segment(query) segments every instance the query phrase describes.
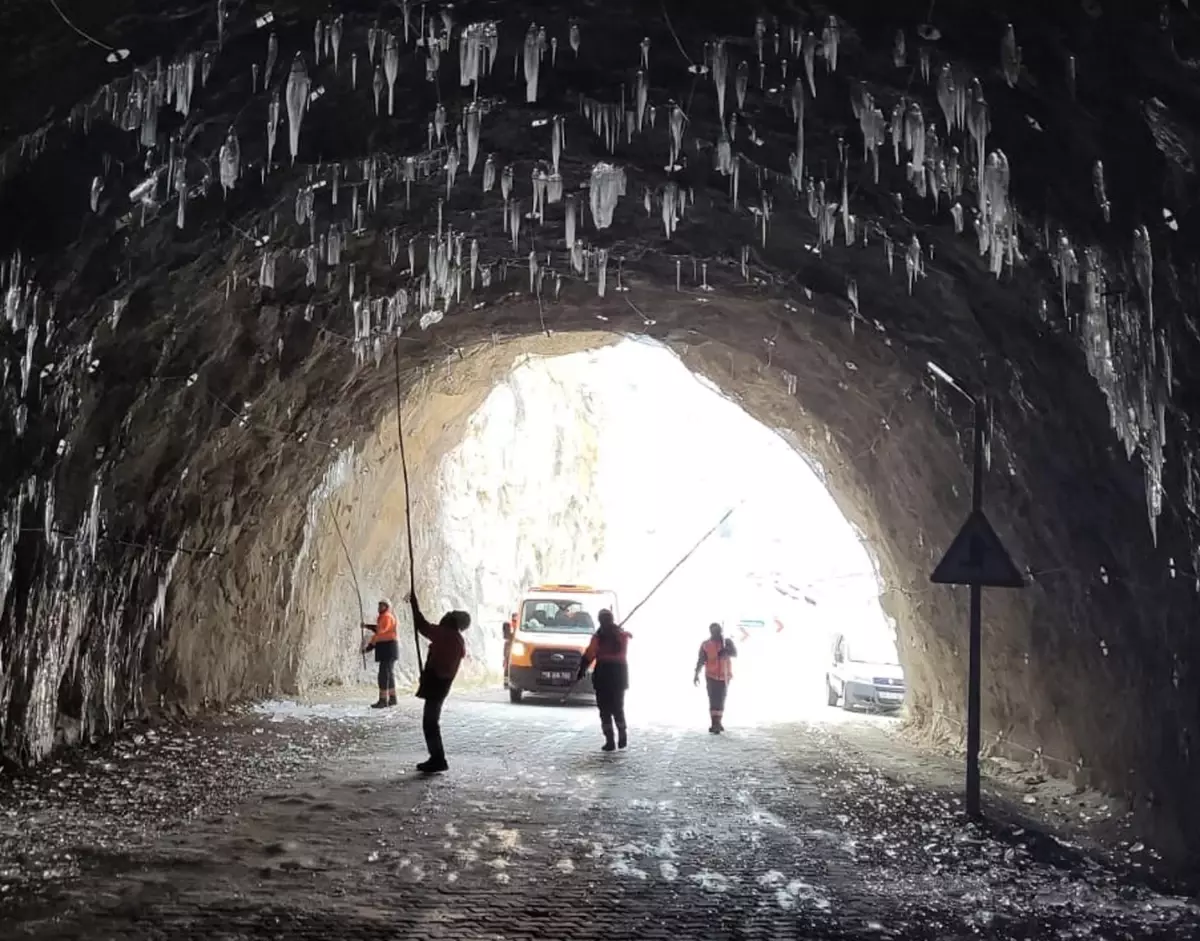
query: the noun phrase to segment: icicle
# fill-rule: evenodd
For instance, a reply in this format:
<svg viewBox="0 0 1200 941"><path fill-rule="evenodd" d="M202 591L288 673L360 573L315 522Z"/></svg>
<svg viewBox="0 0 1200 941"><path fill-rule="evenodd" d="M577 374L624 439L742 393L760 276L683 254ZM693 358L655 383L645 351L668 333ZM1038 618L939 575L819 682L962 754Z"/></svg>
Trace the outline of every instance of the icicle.
<svg viewBox="0 0 1200 941"><path fill-rule="evenodd" d="M1153 329L1154 324L1153 293L1153 258L1150 235L1146 226L1142 225L1136 228L1134 233L1133 246L1135 276L1144 298L1146 305L1148 326Z"/></svg>
<svg viewBox="0 0 1200 941"><path fill-rule="evenodd" d="M830 15L822 34L822 47L827 69L831 72L837 72L839 46L840 42L840 28L835 16Z"/></svg>
<svg viewBox="0 0 1200 941"><path fill-rule="evenodd" d="M538 264L536 255L536 251L531 249L528 256L529 282L529 289L531 294L537 293L535 287L537 281L538 269Z"/></svg>
<svg viewBox="0 0 1200 941"><path fill-rule="evenodd" d="M512 165L505 166L501 174L501 195L507 204L512 192L514 180L514 171Z"/></svg>
<svg viewBox="0 0 1200 941"><path fill-rule="evenodd" d="M477 106L472 102L466 106L464 118L466 130L467 146L467 172L469 176L472 172L477 160L479 147L481 115Z"/></svg>
<svg viewBox="0 0 1200 941"><path fill-rule="evenodd" d="M921 272L921 246L918 238L914 233L906 253L905 263L909 294L912 295L915 282Z"/></svg>
<svg viewBox="0 0 1200 941"><path fill-rule="evenodd" d="M919 51L919 68L923 80L927 85L931 80L932 66L930 50L926 46L922 46Z"/></svg>
<svg viewBox="0 0 1200 941"><path fill-rule="evenodd" d="M719 118L724 122L725 112L726 86L728 75L728 61L725 43L725 39L718 39L714 45L712 57L712 74L717 96Z"/></svg>
<svg viewBox="0 0 1200 941"><path fill-rule="evenodd" d="M803 37L802 46L802 52L805 71L809 86L810 93L815 100L816 96L815 81L815 61L817 42L815 35L810 31L806 31Z"/></svg>
<svg viewBox="0 0 1200 941"><path fill-rule="evenodd" d="M358 60L357 53L352 53L351 57L350 66L352 90L356 90L357 86L357 80Z"/></svg>
<svg viewBox="0 0 1200 941"><path fill-rule="evenodd" d="M744 110L749 78L749 68L747 62L743 61L738 66L735 76L735 93L739 110Z"/></svg>
<svg viewBox="0 0 1200 941"><path fill-rule="evenodd" d="M263 74L264 84L264 88L270 83L271 75L278 56L278 38L273 30L268 39L268 47L265 66Z"/></svg>
<svg viewBox="0 0 1200 941"><path fill-rule="evenodd" d="M860 314L858 288L856 280L850 277L847 284L847 296L851 305L852 313L850 319L851 333L854 333L856 319Z"/></svg>
<svg viewBox="0 0 1200 941"><path fill-rule="evenodd" d="M381 65L376 65L374 73L373 85L372 86L375 113L378 117L381 113L381 108L382 94L386 85L386 81Z"/></svg>
<svg viewBox="0 0 1200 941"><path fill-rule="evenodd" d="M569 44L574 54L578 56L581 43L581 38L580 29L577 23L571 22L569 29Z"/></svg>
<svg viewBox="0 0 1200 941"><path fill-rule="evenodd" d="M460 152L456 146L450 146L448 154L446 168L447 175L446 192L446 198L449 200L451 192L457 172L460 160Z"/></svg>
<svg viewBox="0 0 1200 941"><path fill-rule="evenodd" d="M103 189L103 183L100 176L95 176L92 182L90 194L90 206L93 213L98 212L99 202Z"/></svg>
<svg viewBox="0 0 1200 941"><path fill-rule="evenodd" d="M394 115L394 91L399 68L399 48L398 41L395 35L389 32L385 34L383 63L388 86L388 110L389 116Z"/></svg>
<svg viewBox="0 0 1200 941"><path fill-rule="evenodd" d="M606 288L608 257L608 249L600 249L598 255L598 280L597 284L599 297L603 298L606 292Z"/></svg>
<svg viewBox="0 0 1200 941"><path fill-rule="evenodd" d="M611 225L614 211L620 197L626 194L626 175L624 169L603 162L594 165L591 173L589 191L591 210L594 224L598 230L606 229Z"/></svg>
<svg viewBox="0 0 1200 941"><path fill-rule="evenodd" d="M1106 222L1110 222L1110 204L1107 197L1103 163L1098 158L1093 165L1093 186L1096 199Z"/></svg>
<svg viewBox="0 0 1200 941"><path fill-rule="evenodd" d="M635 96L636 108L636 127L639 132L643 129L648 96L648 80L645 70L639 69L636 74Z"/></svg>
<svg viewBox="0 0 1200 941"><path fill-rule="evenodd" d="M556 116L552 122L552 132L551 151L553 172L558 175L560 168L560 159L564 144L564 135L565 123L562 116Z"/></svg>
<svg viewBox="0 0 1200 941"><path fill-rule="evenodd" d="M219 156L220 180L222 186L226 193L235 186L240 173L240 145L235 130L231 127L228 132L224 143L220 149Z"/></svg>
<svg viewBox="0 0 1200 941"><path fill-rule="evenodd" d="M307 108L310 88L310 82L302 55L297 53L292 64L286 91L286 101L288 110L290 150L293 165L298 154L299 140L302 122Z"/></svg>
<svg viewBox="0 0 1200 941"><path fill-rule="evenodd" d="M181 230L185 227L186 219L186 210L188 199L188 185L186 179L186 161L181 158L178 162L178 166L175 173L175 187L177 195L177 210L176 221L177 229Z"/></svg>
<svg viewBox="0 0 1200 941"><path fill-rule="evenodd" d="M893 63L896 68L903 68L907 62L906 38L903 29L897 29L894 40L893 49Z"/></svg>
<svg viewBox="0 0 1200 941"><path fill-rule="evenodd" d="M540 64L540 58L537 37L537 30L535 25L531 24L525 36L523 53L524 75L526 82L526 103L536 103L538 94L538 76Z"/></svg>
<svg viewBox="0 0 1200 941"><path fill-rule="evenodd" d="M485 161L483 172L483 192L490 192L495 184L496 174L496 170L495 155L489 154Z"/></svg>
<svg viewBox="0 0 1200 941"><path fill-rule="evenodd" d="M1018 81L1021 65L1021 50L1016 41L1014 29L1010 22L1006 28L1005 34L1001 42L1001 63L1004 76L1009 87L1015 87Z"/></svg>
<svg viewBox="0 0 1200 941"><path fill-rule="evenodd" d="M566 200L565 211L565 238L566 246L569 250L573 249L576 244L577 203L573 197Z"/></svg>
<svg viewBox="0 0 1200 941"><path fill-rule="evenodd" d="M280 117L280 97L277 87L272 93L268 110L267 127L267 164L271 165L277 138L277 130Z"/></svg>
<svg viewBox="0 0 1200 941"><path fill-rule="evenodd" d="M549 204L556 204L560 203L563 197L563 179L561 175L557 173L552 173L547 177L546 195L546 199Z"/></svg>
<svg viewBox="0 0 1200 941"><path fill-rule="evenodd" d="M340 46L343 35L343 16L339 13L334 19L326 39L331 47L334 61L335 71L338 69L339 63Z"/></svg>
<svg viewBox="0 0 1200 941"><path fill-rule="evenodd" d="M447 119L447 113L444 105L439 102L435 108L433 125L434 123L435 137L440 146L444 141Z"/></svg>
<svg viewBox="0 0 1200 941"><path fill-rule="evenodd" d="M889 236L885 236L884 242L886 263L888 268L889 274L894 274L894 244Z"/></svg>
<svg viewBox="0 0 1200 941"><path fill-rule="evenodd" d="M509 227L511 238L512 248L515 253L518 249L518 243L522 219L519 200L514 200L509 206L510 211L509 218Z"/></svg>
<svg viewBox="0 0 1200 941"><path fill-rule="evenodd" d="M677 168L682 149L682 142L685 119L684 113L678 104L673 104L670 115L670 139L671 143L669 164L667 168L668 172Z"/></svg>

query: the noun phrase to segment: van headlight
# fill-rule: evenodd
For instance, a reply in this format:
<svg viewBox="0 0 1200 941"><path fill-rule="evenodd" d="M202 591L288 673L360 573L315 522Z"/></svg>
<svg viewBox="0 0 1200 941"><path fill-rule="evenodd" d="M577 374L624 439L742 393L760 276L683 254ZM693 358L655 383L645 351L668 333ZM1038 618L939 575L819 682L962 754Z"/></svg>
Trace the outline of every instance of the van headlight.
<svg viewBox="0 0 1200 941"><path fill-rule="evenodd" d="M523 643L518 641L514 641L511 646L510 651L510 656L522 657L526 652L526 645Z"/></svg>

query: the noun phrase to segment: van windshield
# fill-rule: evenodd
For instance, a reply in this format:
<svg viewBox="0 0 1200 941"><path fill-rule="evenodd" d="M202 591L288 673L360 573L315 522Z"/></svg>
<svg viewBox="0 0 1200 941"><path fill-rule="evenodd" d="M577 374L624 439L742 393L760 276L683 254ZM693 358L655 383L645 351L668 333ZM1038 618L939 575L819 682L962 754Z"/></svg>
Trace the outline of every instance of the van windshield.
<svg viewBox="0 0 1200 941"><path fill-rule="evenodd" d="M599 611L605 608L611 610L615 600L611 593L600 592L590 593L559 593L525 599L520 614L520 630L530 632L591 634L599 626Z"/></svg>
<svg viewBox="0 0 1200 941"><path fill-rule="evenodd" d="M890 636L882 635L872 635L858 638L848 644L848 658L851 662L881 664L886 665L899 665L899 661L894 640Z"/></svg>

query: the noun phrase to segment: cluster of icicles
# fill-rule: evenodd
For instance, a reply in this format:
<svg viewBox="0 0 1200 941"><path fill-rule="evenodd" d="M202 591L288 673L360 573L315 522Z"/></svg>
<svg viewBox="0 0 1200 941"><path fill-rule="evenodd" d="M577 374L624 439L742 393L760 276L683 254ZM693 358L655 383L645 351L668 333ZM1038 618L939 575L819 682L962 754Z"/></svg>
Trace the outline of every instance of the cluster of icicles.
<svg viewBox="0 0 1200 941"><path fill-rule="evenodd" d="M21 617L24 624L54 624L54 631L12 630L0 666L0 710L10 715L13 695L28 697L20 722L10 725L3 744L12 754L38 759L54 746L60 689L67 674L74 676L82 708L83 734L88 738L112 732L135 702L128 700L140 687L134 675L140 667L142 646L151 632L160 628L173 560L160 569L162 558L154 549L134 553L122 578L108 577L99 549L102 532L102 475L107 453L100 447L93 456L97 464L81 519L65 522L57 508L54 475L28 474L0 503L0 612L4 612L14 583L18 546L23 539L40 539L47 553L22 601ZM54 458L61 461L68 457L70 431L82 408L80 390L99 363L92 356L92 341L66 350L50 346L58 334L54 308L35 285L19 254L0 263L0 294L4 329L24 337L24 351L14 371L6 358L0 368L0 404L12 411L17 438L26 430L28 400L40 401L39 430L54 429L59 436ZM135 591L144 573L158 583L156 599L139 612ZM80 650L83 636L88 638L86 651ZM35 372L35 358L46 364Z"/></svg>
<svg viewBox="0 0 1200 941"><path fill-rule="evenodd" d="M384 185L403 184L408 204L412 186L444 174L446 201L461 176L472 177L481 161L483 191L501 188L503 229L518 257L522 232L550 221L549 207L560 205L570 266L579 275L599 271L597 290L606 288L607 253L589 249L577 234L580 201L564 180L559 161L566 145L566 121L562 115L549 118L549 159L538 161L530 176L530 199L519 198L514 169L480 153L480 132L489 104L479 99L480 84L494 69L500 49L499 25L488 20L455 27L450 7L437 12L404 4L402 30L368 29L365 54L374 75L371 87L376 113L393 113L401 50L412 47L424 57L426 78L434 77L457 38L460 85L473 91L455 119L440 103L428 122L427 152L407 158L371 158L357 167L331 167L326 178L310 177L297 198L296 222L309 225L310 245L297 253L273 247L271 232L256 238L262 253L259 282L271 288L281 257L303 264L309 286L334 276L350 234L365 232ZM897 246L889 233L860 222L850 210L850 145L841 140L835 178L816 178L805 163L805 101L821 93L820 70L837 71L842 27L832 15L813 28L770 29L760 16L753 25L753 60L733 62L733 42L714 39L691 71L712 80L721 127L717 141L695 142L698 153L711 148L713 166L728 182L730 201L755 215L765 245L774 208L765 178L786 179L816 225L816 253L842 239L845 245L864 244L877 234L890 272L900 252L910 294L923 274L927 252L916 232ZM862 137L862 158L878 183L885 147L915 194L949 216L957 233L970 232L997 277L1020 259L1016 214L1010 198L1010 164L1004 151L989 147L991 116L979 79L949 61L936 69L929 44L920 45L915 70L938 102L937 118L911 93L882 106L863 83L853 83L850 105ZM490 285L493 267L506 271L510 261L480 262L477 241L464 250L461 234L439 223L437 233L420 240L391 234L393 264L406 254L410 287L378 296L348 277L357 355L380 354L379 337L399 328L407 311L414 307L424 327L440 320L450 303L462 301L463 283ZM1091 338L1101 327L1083 326L1090 364L1112 405L1114 424L1128 447L1146 450L1151 517L1161 508L1162 401L1166 391L1145 376L1160 376L1165 347L1145 329L1128 329L1117 344ZM637 48L632 92L610 103L580 96L579 113L610 154L639 134L665 128L666 184L640 192L647 215L660 214L665 237L673 237L692 194L671 177L683 163L688 118L680 102L651 103L649 81L650 45L647 39ZM166 67L138 71L121 89L110 88L103 100L105 114L152 146L160 104L188 113L197 86L208 80L213 52L186 54ZM311 78L303 50L294 52L289 70L281 70L279 44L273 33L266 37L263 66L253 65L253 88L269 90L265 176L273 162L279 125L287 112L290 157L295 161L306 111L325 89ZM754 84L783 102L796 126L787 174L754 164L749 155L760 141L748 102ZM527 102L538 101L544 68L556 66L560 43L541 26L528 23L513 60L514 75L524 75ZM160 184L178 196L177 224L184 226L186 199L209 185L207 177L191 185L181 147L171 139L167 161L133 194L145 206L158 205ZM608 228L629 184L623 167L602 161L581 184L596 229ZM358 51L344 55L343 18L315 24L311 61L358 88ZM246 174L236 129L230 128L218 155L219 182L228 191ZM1000 68L1010 88L1021 79L1021 51L1010 25L1000 39ZM351 188L345 219L318 225L317 196L328 191L335 207L343 184ZM530 289L539 293L548 272L559 282L552 255L530 250ZM1092 171L1097 202L1106 220L1110 210L1101 162ZM1069 245L1061 254L1064 290L1080 278ZM908 38L899 30L891 53L897 68L909 64ZM745 170L760 183L758 195L746 202L742 189ZM854 324L861 306L856 282L845 286ZM572 24L567 39L575 56L581 45L579 26ZM91 205L99 207L104 180L97 176ZM1106 293L1097 304L1110 311ZM419 271L417 242L425 259Z"/></svg>

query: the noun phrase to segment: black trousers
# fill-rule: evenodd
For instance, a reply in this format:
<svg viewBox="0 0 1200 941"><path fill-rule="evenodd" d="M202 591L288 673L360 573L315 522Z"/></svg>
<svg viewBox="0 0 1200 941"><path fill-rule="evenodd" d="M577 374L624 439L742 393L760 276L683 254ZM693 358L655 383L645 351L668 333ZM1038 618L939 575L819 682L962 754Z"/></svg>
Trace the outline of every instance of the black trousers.
<svg viewBox="0 0 1200 941"><path fill-rule="evenodd" d="M395 660L381 660L378 664L378 686L382 694L394 694L395 690Z"/></svg>
<svg viewBox="0 0 1200 941"><path fill-rule="evenodd" d="M417 693L418 697L424 700L422 727L424 736L431 760L445 762L445 754L440 725L440 720L444 703L450 692L452 681L448 681L426 674L421 679Z"/></svg>
<svg viewBox="0 0 1200 941"><path fill-rule="evenodd" d="M625 696L628 684L628 673L625 665L616 663L600 663L593 672L593 688L595 692L602 728L606 736L612 734L614 724L618 731L626 729L625 705Z"/></svg>
<svg viewBox="0 0 1200 941"><path fill-rule="evenodd" d="M714 721L721 719L723 715L728 685L727 681L714 679L710 677L706 677L707 690L711 717Z"/></svg>

